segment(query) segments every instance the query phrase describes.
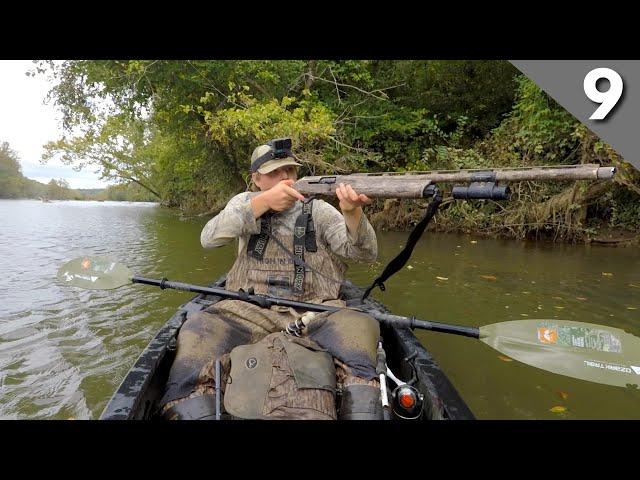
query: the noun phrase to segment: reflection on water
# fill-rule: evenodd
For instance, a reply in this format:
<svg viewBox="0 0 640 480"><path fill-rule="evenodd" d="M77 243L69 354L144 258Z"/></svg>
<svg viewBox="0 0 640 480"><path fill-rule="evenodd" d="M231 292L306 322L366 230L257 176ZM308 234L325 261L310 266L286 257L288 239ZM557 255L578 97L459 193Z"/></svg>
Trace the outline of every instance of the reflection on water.
<svg viewBox="0 0 640 480"><path fill-rule="evenodd" d="M80 255L111 255L127 265L135 274L205 284L227 271L235 258L235 245L204 251L199 244L200 231L208 218L181 220L177 214L150 204L103 202L74 202L0 201L0 293L0 418L97 418L120 381L157 330L190 294L136 285L125 286L115 291L91 291L57 285L55 278L59 265ZM408 266L387 282L387 291L373 294L395 312L424 319L474 326L515 319L560 318L618 327L640 337L640 249L558 245L476 238L462 235L424 235ZM478 418L526 419L531 418L640 418L640 396L637 391L605 386L553 374L507 359L477 340L429 332L417 332ZM379 265L352 265L349 277L358 284L366 285L406 241L407 233L381 232Z"/></svg>

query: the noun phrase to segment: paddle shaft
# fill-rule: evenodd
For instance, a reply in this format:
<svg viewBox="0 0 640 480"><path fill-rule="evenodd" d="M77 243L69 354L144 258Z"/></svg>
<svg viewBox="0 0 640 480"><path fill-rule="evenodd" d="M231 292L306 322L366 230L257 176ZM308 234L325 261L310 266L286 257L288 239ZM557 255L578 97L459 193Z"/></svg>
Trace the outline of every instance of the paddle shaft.
<svg viewBox="0 0 640 480"><path fill-rule="evenodd" d="M132 282L160 287L209 295L215 295L225 298L244 301L255 304L264 308L268 308L274 305L290 307L302 310L320 312L335 312L346 308L291 300L271 296L250 294L246 292L237 292L218 287L206 287L174 281L152 279L133 275ZM375 311L365 311L381 323L402 327L415 328L476 338L480 337L479 328L461 326L423 320Z"/></svg>

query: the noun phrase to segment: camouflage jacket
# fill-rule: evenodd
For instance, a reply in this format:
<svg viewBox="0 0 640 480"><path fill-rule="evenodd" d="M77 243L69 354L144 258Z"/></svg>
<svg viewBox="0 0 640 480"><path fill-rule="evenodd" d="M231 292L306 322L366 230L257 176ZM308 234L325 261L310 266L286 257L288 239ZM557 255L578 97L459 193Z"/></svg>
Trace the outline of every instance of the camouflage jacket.
<svg viewBox="0 0 640 480"><path fill-rule="evenodd" d="M315 226L317 241L322 242L327 250L345 260L372 263L376 260L378 251L376 234L363 212L355 236L348 231L344 218L338 210L324 200L316 199L313 202L313 211L312 215ZM233 197L222 211L205 225L201 234L201 243L204 248L220 247L227 244L235 238L239 238L239 253L245 249L250 236L260 233L260 222L254 218L250 199L260 192L243 192ZM293 207L274 216L272 223L272 233L277 237L280 232L285 237L293 232L296 220L302 211L302 202L296 202ZM287 244L288 249L293 247Z"/></svg>

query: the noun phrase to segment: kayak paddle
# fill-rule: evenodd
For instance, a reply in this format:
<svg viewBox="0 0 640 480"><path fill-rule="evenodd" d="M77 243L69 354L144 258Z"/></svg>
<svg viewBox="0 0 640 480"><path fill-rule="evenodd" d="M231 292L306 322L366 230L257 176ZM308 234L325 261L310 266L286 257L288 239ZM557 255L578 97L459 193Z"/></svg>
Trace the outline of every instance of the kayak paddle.
<svg viewBox="0 0 640 480"><path fill-rule="evenodd" d="M523 363L558 374L606 385L635 388L640 384L640 338L617 328L581 322L551 319L506 321L476 328L430 321L390 314L379 311L364 311L383 323L477 338L499 352ZM64 284L87 289L115 289L130 283L138 283L197 293L220 296L224 298L246 301L267 308L273 305L287 306L308 311L339 311L340 307L298 301L241 291L236 292L217 287L205 287L162 279L160 280L134 276L127 267L107 257L88 256L75 259L62 266L58 272L58 280Z"/></svg>

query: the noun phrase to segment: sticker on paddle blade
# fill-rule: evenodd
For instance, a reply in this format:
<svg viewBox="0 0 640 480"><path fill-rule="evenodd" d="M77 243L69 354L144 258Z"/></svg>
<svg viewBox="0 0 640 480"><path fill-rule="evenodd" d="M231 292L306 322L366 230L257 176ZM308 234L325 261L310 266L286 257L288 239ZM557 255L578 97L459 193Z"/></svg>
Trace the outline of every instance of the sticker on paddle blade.
<svg viewBox="0 0 640 480"><path fill-rule="evenodd" d="M556 344L560 346L583 348L600 351L622 353L622 344L619 338L610 331L597 328L578 327L543 324L537 328L539 343L548 344Z"/></svg>
<svg viewBox="0 0 640 480"><path fill-rule="evenodd" d="M60 282L67 285L90 289L114 289L131 282L132 275L129 269L125 266L116 262L108 257L92 256L85 256L70 261L63 265L58 271L57 277Z"/></svg>
<svg viewBox="0 0 640 480"><path fill-rule="evenodd" d="M540 327L537 329L538 333L538 339L541 343L548 344L553 344L557 343L557 332L555 329L544 327Z"/></svg>

